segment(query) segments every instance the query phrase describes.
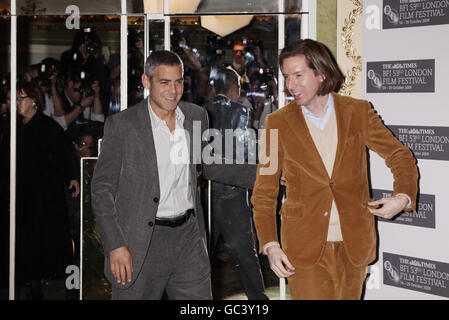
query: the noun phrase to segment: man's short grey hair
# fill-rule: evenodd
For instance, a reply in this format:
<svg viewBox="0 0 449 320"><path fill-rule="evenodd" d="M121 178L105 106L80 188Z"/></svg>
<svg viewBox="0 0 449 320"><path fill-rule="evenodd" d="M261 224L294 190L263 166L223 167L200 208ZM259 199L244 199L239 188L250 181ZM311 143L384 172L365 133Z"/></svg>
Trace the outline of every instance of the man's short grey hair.
<svg viewBox="0 0 449 320"><path fill-rule="evenodd" d="M155 68L162 65L173 66L181 66L182 75L184 75L184 68L183 63L180 57L175 53L170 51L164 50L160 50L158 51L154 51L147 59L145 63L145 70L144 68L145 73L149 78L151 80L154 74Z"/></svg>

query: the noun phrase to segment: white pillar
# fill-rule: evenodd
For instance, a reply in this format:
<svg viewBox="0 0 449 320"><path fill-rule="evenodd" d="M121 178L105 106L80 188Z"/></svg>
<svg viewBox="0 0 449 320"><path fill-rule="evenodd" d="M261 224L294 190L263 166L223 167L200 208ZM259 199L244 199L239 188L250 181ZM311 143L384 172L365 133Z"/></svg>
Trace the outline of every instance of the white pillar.
<svg viewBox="0 0 449 320"><path fill-rule="evenodd" d="M281 13L283 13L285 9L284 6L284 0L278 0L278 11L282 14L278 14L278 55L281 51L285 44L285 15ZM284 83L284 79L279 65L278 70L278 105L279 109L283 107L285 102Z"/></svg>
<svg viewBox="0 0 449 320"><path fill-rule="evenodd" d="M166 50L170 50L171 45L170 40L171 39L170 34L170 15L169 17L170 11L170 0L164 0L164 49Z"/></svg>
<svg viewBox="0 0 449 320"><path fill-rule="evenodd" d="M10 60L11 71L10 78L10 91L11 104L10 117L11 123L10 128L10 234L9 269L9 300L15 300L15 251L16 229L16 148L16 130L17 132L16 123L17 116L16 109L17 105L16 100L17 59L17 27L16 4L16 0L11 0L11 36L10 45L11 49Z"/></svg>
<svg viewBox="0 0 449 320"><path fill-rule="evenodd" d="M128 67L128 54L127 41L128 37L127 30L127 6L126 0L121 0L121 14L120 19L121 23L120 28L120 32L121 36L120 41L120 74L120 89L121 87L120 96L120 110L125 110L127 107L127 97L128 85L127 81Z"/></svg>

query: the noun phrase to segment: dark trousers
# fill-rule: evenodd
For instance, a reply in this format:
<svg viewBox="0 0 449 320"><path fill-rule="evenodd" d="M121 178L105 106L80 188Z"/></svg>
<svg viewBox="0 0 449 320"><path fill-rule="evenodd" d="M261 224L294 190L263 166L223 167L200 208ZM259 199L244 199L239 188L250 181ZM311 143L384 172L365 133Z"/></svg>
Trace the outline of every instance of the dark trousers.
<svg viewBox="0 0 449 320"><path fill-rule="evenodd" d="M183 225L174 228L155 225L149 249L141 271L134 284L127 289L112 288L112 300L160 300L165 290L170 300L212 300L210 270L210 265L206 247L201 237L196 216L192 216Z"/></svg>
<svg viewBox="0 0 449 320"><path fill-rule="evenodd" d="M246 189L225 185L218 183L212 183L212 225L213 243L212 248L215 248L220 237L220 235L229 250L232 265L238 279L249 300L267 300L268 298L264 292L264 284L257 253L254 242L254 236L251 210L247 201Z"/></svg>

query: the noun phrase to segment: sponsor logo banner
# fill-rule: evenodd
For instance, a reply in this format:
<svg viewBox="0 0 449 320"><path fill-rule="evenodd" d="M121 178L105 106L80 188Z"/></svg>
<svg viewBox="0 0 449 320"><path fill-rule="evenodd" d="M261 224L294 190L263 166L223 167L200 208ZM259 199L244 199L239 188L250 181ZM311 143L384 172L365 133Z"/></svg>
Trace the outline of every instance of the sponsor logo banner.
<svg viewBox="0 0 449 320"><path fill-rule="evenodd" d="M393 133L403 144L411 149L417 159L442 160L449 161L449 127L406 126L392 125L387 126Z"/></svg>
<svg viewBox="0 0 449 320"><path fill-rule="evenodd" d="M409 212L403 212L390 220L378 217L378 220L384 222L394 223L435 229L435 195L420 194L418 199L417 210ZM393 191L389 190L373 189L373 196L375 200L382 198L389 197L393 196Z"/></svg>
<svg viewBox="0 0 449 320"><path fill-rule="evenodd" d="M449 24L449 0L384 0L383 5L383 29L414 27L434 25Z"/></svg>
<svg viewBox="0 0 449 320"><path fill-rule="evenodd" d="M407 289L445 297L449 297L449 264L441 262L405 256L384 252L383 255L383 280L384 284Z"/></svg>
<svg viewBox="0 0 449 320"><path fill-rule="evenodd" d="M389 61L367 62L367 78L366 80L368 93L393 93L416 92L435 92L435 59L427 59L425 60L405 60Z"/></svg>

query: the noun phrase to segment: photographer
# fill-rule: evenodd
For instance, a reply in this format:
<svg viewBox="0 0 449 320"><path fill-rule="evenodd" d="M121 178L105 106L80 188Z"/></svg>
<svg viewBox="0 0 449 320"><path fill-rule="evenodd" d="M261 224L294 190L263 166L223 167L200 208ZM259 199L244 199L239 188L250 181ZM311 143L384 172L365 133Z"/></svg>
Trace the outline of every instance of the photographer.
<svg viewBox="0 0 449 320"><path fill-rule="evenodd" d="M197 89L195 86L196 80L200 75L200 71L202 67L200 60L200 55L197 49L189 46L186 39L187 39L188 35L186 31L181 29L173 29L171 32L171 43L172 51L176 52L181 58L183 62L184 66L184 93L181 100L197 103L199 102L195 100L195 93Z"/></svg>
<svg viewBox="0 0 449 320"><path fill-rule="evenodd" d="M102 42L94 29L87 27L77 31L73 40L72 48L62 53L60 61L61 61L61 66L60 75L64 77L83 70L87 74L92 75L99 83L101 90L100 97L102 105L106 107L109 103L110 95L110 84L109 71L102 53Z"/></svg>
<svg viewBox="0 0 449 320"><path fill-rule="evenodd" d="M246 43L246 48L245 57L248 63L253 61L257 63L263 68L268 68L269 66L264 56L264 51L261 40L256 40L250 39L248 40L244 40L244 43Z"/></svg>
<svg viewBox="0 0 449 320"><path fill-rule="evenodd" d="M92 78L86 72L82 71L78 73L74 72L67 77L62 95L56 92L54 96L55 101L60 98L62 102L63 110L63 115L68 127L67 134L71 135L77 125L93 121L104 123L104 117L102 103L100 97L100 90L99 81Z"/></svg>
<svg viewBox="0 0 449 320"><path fill-rule="evenodd" d="M60 61L61 61L61 73L65 75L75 70L88 70L95 74L102 69L103 62L103 58L100 53L101 49L101 42L98 36L94 30L90 28L83 28L85 29L78 30L73 41L72 48L62 53Z"/></svg>
<svg viewBox="0 0 449 320"><path fill-rule="evenodd" d="M143 34L142 30L130 29L128 31L128 105L132 106L144 99L144 89L141 78L142 78L144 62L144 53ZM116 78L111 77L111 98L110 102L117 102L114 96L115 92L114 87L118 83Z"/></svg>
<svg viewBox="0 0 449 320"><path fill-rule="evenodd" d="M187 35L185 30L174 29L171 33L172 37L172 44L171 42L172 50L180 56L183 61L185 69L188 70L190 69L198 71L201 69L201 65L198 52L196 48L192 48L188 45L187 40Z"/></svg>
<svg viewBox="0 0 449 320"><path fill-rule="evenodd" d="M253 126L257 129L263 129L264 127L266 116L277 109L275 103L277 95L277 86L275 78L265 69L261 68L256 72L252 72L250 79L250 85L247 96L254 108L254 117Z"/></svg>
<svg viewBox="0 0 449 320"><path fill-rule="evenodd" d="M64 115L62 102L57 90L57 81L59 66L59 61L52 58L46 58L41 63L31 66L31 70L37 69L37 74L33 73L29 75L36 75L28 81L37 81L42 92L43 92L45 101L45 106L43 113L55 120L65 131L67 128L67 124Z"/></svg>

